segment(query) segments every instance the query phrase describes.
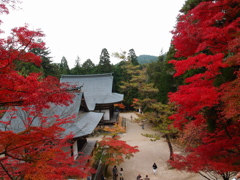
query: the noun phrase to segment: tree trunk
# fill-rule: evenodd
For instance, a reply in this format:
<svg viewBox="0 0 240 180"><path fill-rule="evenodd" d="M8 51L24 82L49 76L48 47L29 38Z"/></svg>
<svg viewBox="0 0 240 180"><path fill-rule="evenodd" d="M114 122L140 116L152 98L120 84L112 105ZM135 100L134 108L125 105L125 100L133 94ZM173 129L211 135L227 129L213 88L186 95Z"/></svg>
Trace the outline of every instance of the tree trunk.
<svg viewBox="0 0 240 180"><path fill-rule="evenodd" d="M168 134L165 134L166 141L167 141L170 153L170 160L174 160L173 155L173 148Z"/></svg>

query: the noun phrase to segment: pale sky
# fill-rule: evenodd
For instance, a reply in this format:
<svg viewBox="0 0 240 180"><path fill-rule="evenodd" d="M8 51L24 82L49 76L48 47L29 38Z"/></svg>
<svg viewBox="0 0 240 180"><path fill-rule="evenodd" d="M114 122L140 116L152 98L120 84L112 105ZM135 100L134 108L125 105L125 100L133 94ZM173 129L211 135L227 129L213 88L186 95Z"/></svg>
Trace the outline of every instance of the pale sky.
<svg viewBox="0 0 240 180"><path fill-rule="evenodd" d="M81 60L81 64L90 58L96 64L98 64L100 55L103 48L107 49L110 55L114 52L129 51L129 49L134 49L137 56L144 54L159 56L162 50L167 53L172 36L170 32L176 24L176 19L180 9L186 0L108 0L22 0L21 10L12 12L6 16L2 16L3 23L0 28L7 32L12 28L22 26L26 23L29 24L30 29L41 29L46 36L44 40L49 48L54 62L61 62L62 57L65 56L68 62L69 68L73 67L78 56ZM111 57L110 60L114 64L119 61Z"/></svg>

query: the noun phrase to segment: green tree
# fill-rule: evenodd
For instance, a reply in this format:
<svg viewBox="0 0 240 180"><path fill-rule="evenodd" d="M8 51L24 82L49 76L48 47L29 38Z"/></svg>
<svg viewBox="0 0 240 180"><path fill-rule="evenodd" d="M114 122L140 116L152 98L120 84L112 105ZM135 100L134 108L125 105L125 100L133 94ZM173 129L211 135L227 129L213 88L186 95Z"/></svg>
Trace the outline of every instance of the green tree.
<svg viewBox="0 0 240 180"><path fill-rule="evenodd" d="M186 0L184 5L183 6L180 11L181 12L185 14L187 14L189 10L193 9L194 8L200 3L206 1L213 1L211 0Z"/></svg>
<svg viewBox="0 0 240 180"><path fill-rule="evenodd" d="M28 76L31 73L42 73L44 77L44 71L43 67L40 67L29 62L25 62L17 61L15 62L16 66L16 70L20 72L18 73L24 76Z"/></svg>
<svg viewBox="0 0 240 180"><path fill-rule="evenodd" d="M157 87L159 91L158 98L157 96L158 101L164 104L168 104L168 93L170 92L174 92L176 91L178 86L183 84L183 76L178 77L174 78L173 75L175 71L172 64L167 63L173 59L177 59L174 57L176 50L175 52L174 47L175 46L171 45L168 52L159 56L159 60L155 62L149 63L147 66L147 73L149 77L149 80L154 83L154 87Z"/></svg>
<svg viewBox="0 0 240 180"><path fill-rule="evenodd" d="M121 61L115 65L113 67L113 77L114 75L113 84L113 91L116 92L120 92L120 86L121 86L123 81L127 78L126 70L122 67L124 67L126 62L122 60L123 61Z"/></svg>
<svg viewBox="0 0 240 180"><path fill-rule="evenodd" d="M34 64L29 62L17 61L15 62L16 66L16 70L19 71L20 74L24 76L28 76L31 73L36 72L34 73L39 73L39 72L43 74L44 77L44 71L43 66L38 66ZM46 65L46 62L43 61L46 60L42 58L46 55L47 51L45 50L46 53L43 53L44 50L43 50L39 48L34 48L36 49L31 49L30 52L35 54L39 56L41 56L42 61L41 65Z"/></svg>
<svg viewBox="0 0 240 180"><path fill-rule="evenodd" d="M63 74L67 75L70 74L70 70L68 64L67 59L63 56L61 60L60 69L60 73Z"/></svg>
<svg viewBox="0 0 240 180"><path fill-rule="evenodd" d="M124 102L126 106L127 111L128 110L132 109L132 103L134 99L134 98L138 98L138 90L136 86L135 88L131 82L132 76L136 76L140 73L140 69L141 69L140 65L134 66L131 61L127 58L126 53L126 51L123 51L119 53L117 52L113 53L113 56L121 60L118 67L118 72L124 73L122 74L122 78L118 77L122 80L118 85L120 93L124 93Z"/></svg>
<svg viewBox="0 0 240 180"><path fill-rule="evenodd" d="M38 73L41 72L43 77L51 76L60 77L59 67L52 63L52 57L48 56L50 55L50 51L48 48L42 49L38 48L34 48L29 51L34 54L41 57L42 63L41 61L41 66L38 66L34 64L27 62L16 61L16 70L20 71L20 75L21 74L25 76L29 75L29 73L33 73L34 72Z"/></svg>
<svg viewBox="0 0 240 180"><path fill-rule="evenodd" d="M106 48L103 48L100 56L100 60L98 65L97 68L97 73L111 73L113 68L112 67L110 60L110 56Z"/></svg>
<svg viewBox="0 0 240 180"><path fill-rule="evenodd" d="M155 103L156 101L156 97L158 93L158 89L154 87L154 84L148 81L148 77L146 73L146 68L138 69L137 70L138 66L135 66L131 65L135 68L132 68L129 66L131 70L127 72L131 72L132 74L131 78L128 84L127 82L124 87L122 85L122 88L128 87L126 88L131 89L137 89L138 94L137 95L139 96L135 97L139 100L134 104L134 106L137 110L138 109L140 108L142 112L146 112L150 110L150 104Z"/></svg>
<svg viewBox="0 0 240 180"><path fill-rule="evenodd" d="M79 55L75 61L75 65L71 70L71 74L75 75L79 75L82 74L82 70L80 62L80 60Z"/></svg>
<svg viewBox="0 0 240 180"><path fill-rule="evenodd" d="M42 61L41 66L42 64L43 72L45 77L48 76L54 76L59 78L60 76L60 74L58 66L56 66L56 65L52 63L52 57L49 56L51 52L50 51L48 48L46 49L35 48L30 51L37 55L41 56Z"/></svg>
<svg viewBox="0 0 240 180"><path fill-rule="evenodd" d="M130 49L128 55L128 57L127 58L131 61L133 65L139 65L139 63L137 59L137 57L135 53L134 49Z"/></svg>
<svg viewBox="0 0 240 180"><path fill-rule="evenodd" d="M171 140L172 137L176 136L177 130L175 129L171 126L172 122L173 121L167 118L174 113L174 105L172 104L163 104L157 101L158 89L154 87L154 84L150 82L148 76L146 72L146 68L144 68L137 74L133 75L128 86L133 86L133 87L138 89L138 98L133 104L135 109L139 109L140 108L143 113L139 115L139 121L142 121L143 124L145 119L150 120L150 121L153 125L154 129L158 131L162 134L163 134L167 141L170 153L170 159L173 160L173 149L172 145ZM159 134L158 137L160 136Z"/></svg>
<svg viewBox="0 0 240 180"><path fill-rule="evenodd" d="M138 78L140 73L140 67L139 65L135 66L130 62L132 61L127 61L123 67L126 72L127 77L120 83L122 84L120 87L120 92L123 92L124 94L124 101L126 104L127 111L128 110L130 110L132 106L132 101L133 103L134 98L138 98L138 84L133 80L137 80L132 78Z"/></svg>
<svg viewBox="0 0 240 180"><path fill-rule="evenodd" d="M150 121L153 125L154 129L158 131L163 134L167 141L170 153L170 159L173 160L173 150L171 140L175 135L176 137L177 130L171 126L172 120L168 119L169 116L173 114L174 110L174 104L163 104L157 101L160 98L157 98L159 94L159 90L154 86L154 82L161 73L164 59L165 55L159 57L159 61L152 63L153 67L157 67L154 64L159 63L160 69L155 69L152 73L148 72L147 74L147 68L137 65L133 65L131 61L125 57L126 52L121 53L114 53L114 56L122 59L124 63L122 67L125 71L126 77L120 86L121 90L125 93L126 100L131 101L126 103L132 103L135 109L140 109L143 113L139 115L138 122L148 119L152 121ZM153 75L152 79L149 78L149 74ZM160 74L155 74L159 71L156 70L160 70ZM150 135L155 136L156 135ZM160 137L160 135L157 136Z"/></svg>
<svg viewBox="0 0 240 180"><path fill-rule="evenodd" d="M82 70L83 74L94 74L95 72L96 67L94 63L89 59L87 59L82 65Z"/></svg>
<svg viewBox="0 0 240 180"><path fill-rule="evenodd" d="M155 138L155 140L160 139L160 136L165 138L168 145L170 154L169 158L170 160L174 160L173 154L174 155L172 143L172 139L176 138L178 135L178 130L175 128L174 128L172 124L173 120L170 120L168 117L172 115L175 111L175 107L174 104L163 104L159 102L154 102L149 104L149 108L152 110L140 115L140 119L142 120L147 119L153 124L153 129L161 133L158 135L153 135L149 136L151 137ZM149 135L150 134L146 134L144 135L148 137Z"/></svg>

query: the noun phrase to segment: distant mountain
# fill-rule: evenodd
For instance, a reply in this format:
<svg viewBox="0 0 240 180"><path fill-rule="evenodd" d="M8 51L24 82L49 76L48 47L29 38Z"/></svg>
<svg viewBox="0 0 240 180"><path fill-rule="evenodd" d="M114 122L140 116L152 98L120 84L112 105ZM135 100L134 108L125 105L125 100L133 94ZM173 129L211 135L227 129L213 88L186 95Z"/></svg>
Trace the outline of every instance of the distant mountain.
<svg viewBox="0 0 240 180"><path fill-rule="evenodd" d="M153 62L158 61L158 57L157 56L149 55L141 55L137 57L137 59L140 65L141 64L149 63Z"/></svg>

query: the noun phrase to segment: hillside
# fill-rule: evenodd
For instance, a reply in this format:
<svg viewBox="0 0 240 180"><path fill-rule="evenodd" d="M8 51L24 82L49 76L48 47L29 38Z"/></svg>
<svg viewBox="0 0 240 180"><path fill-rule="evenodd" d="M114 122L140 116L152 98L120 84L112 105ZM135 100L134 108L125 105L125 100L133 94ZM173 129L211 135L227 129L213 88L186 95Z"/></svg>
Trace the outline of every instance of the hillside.
<svg viewBox="0 0 240 180"><path fill-rule="evenodd" d="M142 64L154 62L158 60L158 57L157 56L149 55L141 55L137 57L137 59L140 65L141 64Z"/></svg>

